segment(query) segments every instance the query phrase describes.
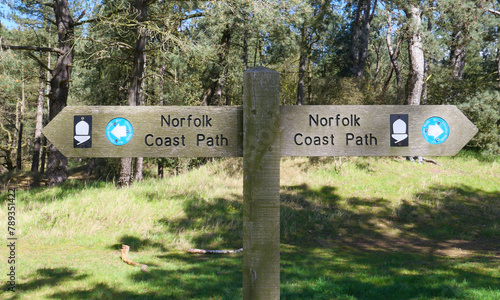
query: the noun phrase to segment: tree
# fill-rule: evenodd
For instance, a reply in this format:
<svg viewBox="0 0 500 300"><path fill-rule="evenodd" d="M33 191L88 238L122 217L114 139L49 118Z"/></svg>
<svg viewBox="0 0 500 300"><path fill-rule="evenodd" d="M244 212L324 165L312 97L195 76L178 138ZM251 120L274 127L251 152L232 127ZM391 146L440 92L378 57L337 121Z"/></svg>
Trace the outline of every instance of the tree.
<svg viewBox="0 0 500 300"><path fill-rule="evenodd" d="M498 84L498 88L500 91L500 41L497 40L499 40L500 30L500 26L498 26L496 27L496 31L497 37L496 35L497 41L496 57L496 61ZM489 9L488 11L497 17L500 17L500 11L498 11L494 9Z"/></svg>
<svg viewBox="0 0 500 300"><path fill-rule="evenodd" d="M226 24L224 29L222 35L219 46L220 48L217 63L212 65L209 77L208 85L205 90L202 100L202 105L206 106L211 105L220 105L221 103L223 83L224 84L223 74L227 68L227 60L231 44L231 39L233 31L233 25L229 24Z"/></svg>
<svg viewBox="0 0 500 300"><path fill-rule="evenodd" d="M12 30L5 29L0 32L0 39L4 45L0 51L0 84L2 91L0 94L2 113L0 117L0 122L2 126L0 133L1 138L0 147L4 153L5 164L8 170L14 169L21 170L28 152L26 150L31 141L32 119L31 121L32 109L36 91L35 82L32 70L38 68L36 62L28 58L30 55L24 55L27 53L10 50L6 45L13 43L22 43L33 40L37 37L31 30L23 28L10 29Z"/></svg>
<svg viewBox="0 0 500 300"><path fill-rule="evenodd" d="M248 61L248 30L249 18L247 14L249 9L249 4L242 1L217 1L203 12L203 17L197 21L193 30L199 29L208 29L210 36L207 36L208 40L199 42L209 42L213 49L208 50L206 55L212 60L205 69L203 79L203 93L201 97L201 105L205 106L210 105L223 105L227 104L227 96L224 100L223 93L223 89L227 82L230 65L230 59L235 35L241 34L238 30L243 28L243 43L242 47L243 51L243 63L246 67L238 68L240 70L246 68Z"/></svg>
<svg viewBox="0 0 500 300"><path fill-rule="evenodd" d="M171 81L178 82L178 72L173 61L177 59L174 55L189 56L190 42L184 40L183 21L201 15L193 12L194 8L190 3L178 3L159 1L106 1L95 7L96 21L90 28L84 51L87 55L84 64L87 70L81 71L92 75L85 78L82 82L85 88L77 92L82 93L89 88L94 96L91 104L110 105L132 105L159 104L166 101L168 93L176 93L181 89L170 90L167 86ZM120 186L129 185L134 179L139 181L142 177L142 158L122 158L120 162L120 173L118 181ZM169 103L174 103L175 99L168 99Z"/></svg>
<svg viewBox="0 0 500 300"><path fill-rule="evenodd" d="M396 74L397 98L398 102L400 101L401 95L402 86L401 67L399 66L398 59L401 44L402 40L400 39L397 40L395 49L393 50L391 33L393 24L392 21L391 12L388 12L387 21L387 29L386 42L391 63L386 81L385 82L383 90L382 95L385 95L391 78L394 71Z"/></svg>
<svg viewBox="0 0 500 300"><path fill-rule="evenodd" d="M133 67L130 78L127 101L129 106L144 105L144 101L143 94L145 73L146 61L146 51L147 34L143 24L147 21L148 13L147 14L148 1L144 0L136 0L135 2L137 29L137 39L135 45L134 52ZM132 176L132 158L122 158L120 162L121 168L118 183L121 186L125 186L131 183L133 179L140 181L142 179L143 157L139 157L135 159L135 169Z"/></svg>
<svg viewBox="0 0 500 300"><path fill-rule="evenodd" d="M377 0L371 1L373 0L358 0L353 3L355 7L355 17L352 26L352 45L353 75L358 78L362 78L363 77L368 57L368 52L370 33L370 27L377 8Z"/></svg>
<svg viewBox="0 0 500 300"><path fill-rule="evenodd" d="M67 104L69 90L71 77L71 73L73 65L74 30L75 22L70 14L69 5L67 0L54 0L51 7L54 9L55 22L57 30L58 40L57 60L51 75L49 96L50 101L49 112L49 119L52 120ZM63 183L67 178L67 159L52 143L49 147L49 158L47 164L47 174L49 181L49 185L58 184Z"/></svg>
<svg viewBox="0 0 500 300"><path fill-rule="evenodd" d="M51 71L50 91L48 96L50 100L49 111L49 119L52 119L66 106L67 102L73 64L74 46L75 37L74 30L80 18L84 16L82 12L76 23L71 15L68 0L53 0L52 2L38 1L14 1L10 3L11 7L22 13L31 14L42 20L49 21L53 23L57 29L58 42L56 48L48 47L26 46L3 46L6 48L33 51L49 51L57 54L57 60L54 67ZM49 145L49 157L47 165L47 174L50 185L62 183L67 179L67 160L53 145ZM54 19L51 19L46 13L46 7L52 8Z"/></svg>
<svg viewBox="0 0 500 300"><path fill-rule="evenodd" d="M36 127L34 139L33 155L31 169L32 172L38 172L39 170L40 159L42 143L42 137L43 115L43 110L45 99L44 93L45 89L46 74L46 70L40 64L39 71L39 85L37 102L36 123ZM42 52L40 55L43 58Z"/></svg>
<svg viewBox="0 0 500 300"><path fill-rule="evenodd" d="M308 59L310 60L312 50L315 44L320 41L321 37L325 30L325 19L329 16L330 8L329 1L321 0L305 2L299 14L298 22L296 26L300 32L299 36L300 40L298 43L299 45L299 58L298 73L297 96L296 104L301 106L304 102L304 94L306 67L306 63Z"/></svg>
<svg viewBox="0 0 500 300"><path fill-rule="evenodd" d="M408 20L408 51L410 68L406 88L406 104L411 105L419 105L421 100L424 80L424 55L422 39L422 9L420 4L411 2L403 8Z"/></svg>

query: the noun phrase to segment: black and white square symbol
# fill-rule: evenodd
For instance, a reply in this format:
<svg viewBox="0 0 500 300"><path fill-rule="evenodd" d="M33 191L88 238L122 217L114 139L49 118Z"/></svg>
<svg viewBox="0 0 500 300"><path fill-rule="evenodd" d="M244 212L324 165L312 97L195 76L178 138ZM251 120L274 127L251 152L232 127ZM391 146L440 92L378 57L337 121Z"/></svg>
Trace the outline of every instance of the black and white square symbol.
<svg viewBox="0 0 500 300"><path fill-rule="evenodd" d="M73 142L74 148L92 148L92 116L74 116L74 138Z"/></svg>
<svg viewBox="0 0 500 300"><path fill-rule="evenodd" d="M391 142L390 143L391 147L408 147L409 141L409 135L408 114L390 114L390 133L391 137L390 138Z"/></svg>

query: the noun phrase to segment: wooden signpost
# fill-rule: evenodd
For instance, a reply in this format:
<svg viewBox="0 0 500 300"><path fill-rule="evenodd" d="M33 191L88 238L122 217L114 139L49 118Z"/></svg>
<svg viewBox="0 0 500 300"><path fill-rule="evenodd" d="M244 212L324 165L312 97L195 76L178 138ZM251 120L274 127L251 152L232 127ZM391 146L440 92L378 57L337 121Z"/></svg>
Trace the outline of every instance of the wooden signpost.
<svg viewBox="0 0 500 300"><path fill-rule="evenodd" d="M68 157L229 157L242 156L243 145L242 122L242 107L186 107L164 106L160 107L146 106L76 106L64 108L44 129L43 133L56 147L63 154ZM77 126L81 126L80 132L76 132ZM86 137L90 138L80 143ZM91 146L86 145L90 140Z"/></svg>
<svg viewBox="0 0 500 300"><path fill-rule="evenodd" d="M374 106L367 105L355 106L281 106L281 139L282 143L281 156L454 156L476 134L477 128L454 106L436 106L432 105L412 106L405 105L395 106L384 105Z"/></svg>
<svg viewBox="0 0 500 300"><path fill-rule="evenodd" d="M453 156L477 133L477 128L454 106L279 106L279 73L260 67L245 72L244 83L243 107L186 107L104 106L66 107L43 130L44 135L67 157L232 157L243 156L244 171L243 194L244 199L243 212L243 299L280 299L279 222L280 156Z"/></svg>

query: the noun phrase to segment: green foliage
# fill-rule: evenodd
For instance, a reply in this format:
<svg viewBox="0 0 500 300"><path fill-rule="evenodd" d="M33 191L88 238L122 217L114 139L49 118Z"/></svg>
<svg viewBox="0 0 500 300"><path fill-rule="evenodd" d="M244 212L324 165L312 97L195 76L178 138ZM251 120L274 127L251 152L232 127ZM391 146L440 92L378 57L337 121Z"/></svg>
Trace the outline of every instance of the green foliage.
<svg viewBox="0 0 500 300"><path fill-rule="evenodd" d="M251 1L247 0L197 1L148 1L148 17L146 22L137 22L135 1L129 0L91 2L79 0L69 2L73 19L86 22L75 27L75 54L68 105L125 105L127 97L138 29L148 34L143 94L146 105L200 105L204 94L215 81L221 88L221 98L217 104L241 105L243 71L256 66L263 66L280 71L280 104L291 105L296 103L299 79L299 62L301 55L306 57L304 80L304 104L402 104L405 86L410 68L408 53L408 22L404 9L408 1L391 1L375 6L368 35L354 37L357 9L364 1L272 0ZM499 46L498 17L487 10L499 11L497 2L455 1L443 1L436 2L416 1L427 8L423 11L421 32L427 70L425 76L425 104L461 104L472 112L480 101L476 95L497 88L499 77L496 58ZM0 53L0 122L11 135L15 136L16 103L20 93L20 83L24 81L27 101L26 140L33 135L38 66L25 52L2 49ZM51 47L56 47L56 31L52 24L53 8L38 0L7 0L11 13L5 17L18 23L18 27L10 29L1 26L0 44ZM368 38L366 66L362 78L353 79L353 41L358 40L360 45ZM396 85L396 74L389 58L387 45L388 21L389 13L392 19L389 38L401 69L401 89ZM494 130L486 130L488 138L477 140L473 146L486 153L496 153ZM452 54L458 50L466 51L460 75L452 61ZM46 54L42 58L38 51L28 51L47 66L53 66L58 54L52 52L50 63ZM0 129L0 141L5 144L8 134ZM484 111L496 110L494 104L484 103ZM25 151L22 156L26 162L30 157L30 151ZM14 59L14 54L23 58L21 64ZM223 41L224 33L230 33L230 39ZM20 66L24 66L25 78L20 71Z"/></svg>
<svg viewBox="0 0 500 300"><path fill-rule="evenodd" d="M363 104L364 94L361 89L359 83L356 79L352 78L340 77L336 76L332 78L320 78L314 81L314 85L315 93L314 104L325 105L359 105Z"/></svg>
<svg viewBox="0 0 500 300"><path fill-rule="evenodd" d="M495 157L500 155L500 92L496 91L486 91L477 93L477 95L464 103L460 104L459 107L470 120L475 124L479 131L469 144L472 147L478 148L483 156L490 158Z"/></svg>
<svg viewBox="0 0 500 300"><path fill-rule="evenodd" d="M19 124L21 117L24 121L22 143L23 149L23 159L22 164L26 161L31 150L26 147L33 138L35 125L34 120L37 100L39 80L38 76L39 72L39 65L25 53L7 49L0 49L0 164L9 169L13 168L12 162L17 148L17 144ZM10 30L2 28L0 32L0 37L1 43L11 44L14 43L22 43L37 38L40 40L44 40L43 36L38 37L30 29L14 29ZM23 110L21 108L23 101L24 96L24 106ZM24 117L20 114L24 110Z"/></svg>

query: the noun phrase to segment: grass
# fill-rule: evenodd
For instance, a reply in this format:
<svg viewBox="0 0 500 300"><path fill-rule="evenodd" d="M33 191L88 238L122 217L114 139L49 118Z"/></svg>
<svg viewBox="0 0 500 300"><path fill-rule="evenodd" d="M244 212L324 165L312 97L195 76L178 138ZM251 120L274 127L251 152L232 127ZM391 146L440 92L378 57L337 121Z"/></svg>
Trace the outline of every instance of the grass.
<svg viewBox="0 0 500 300"><path fill-rule="evenodd" d="M441 165L426 164L420 165L394 158L284 158L281 167L281 299L500 299L500 160L485 163L467 152L456 157L436 159ZM222 255L194 255L185 253L188 248L234 249L242 247L242 172L241 159L228 159L213 162L181 175L160 180L151 178L124 189L116 189L113 183L74 179L59 187L18 190L16 194L18 239L16 253L16 293L6 292L7 284L2 285L1 299L239 299L242 294L242 254ZM149 265L149 274L119 260L121 244L131 245L130 259ZM0 194L0 221L6 219L6 192ZM0 247L3 271L7 273L7 247ZM3 241L7 240L6 222L2 221Z"/></svg>

